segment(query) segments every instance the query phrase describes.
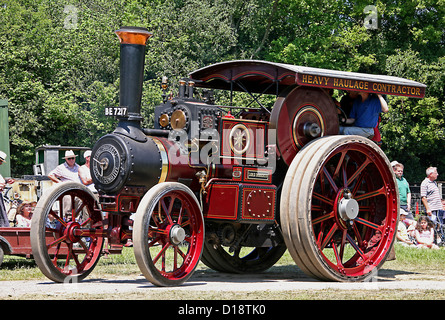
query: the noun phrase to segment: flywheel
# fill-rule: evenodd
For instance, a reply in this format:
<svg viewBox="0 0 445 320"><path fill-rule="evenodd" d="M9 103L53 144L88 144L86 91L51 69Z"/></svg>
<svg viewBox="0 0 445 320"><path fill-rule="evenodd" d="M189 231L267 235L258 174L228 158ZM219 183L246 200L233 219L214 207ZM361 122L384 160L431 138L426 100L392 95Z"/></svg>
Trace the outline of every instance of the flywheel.
<svg viewBox="0 0 445 320"><path fill-rule="evenodd" d="M287 165L290 165L297 152L309 142L317 138L329 135L338 134L339 128L338 117L335 105L332 99L323 89L318 88L299 86L301 87L290 87L280 94L275 103L271 115L270 124L270 128L276 130L277 146L282 158Z"/></svg>

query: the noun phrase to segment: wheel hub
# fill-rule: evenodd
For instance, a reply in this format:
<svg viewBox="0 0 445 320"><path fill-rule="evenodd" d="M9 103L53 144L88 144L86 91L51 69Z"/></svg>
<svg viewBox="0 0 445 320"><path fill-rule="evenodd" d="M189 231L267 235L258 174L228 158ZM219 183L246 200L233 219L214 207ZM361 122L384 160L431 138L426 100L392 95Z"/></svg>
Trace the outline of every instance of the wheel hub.
<svg viewBox="0 0 445 320"><path fill-rule="evenodd" d="M345 190L344 193L343 198L339 200L338 207L338 212L341 218L345 221L351 220L355 219L358 215L359 211L359 207L358 202L354 199L353 199L351 194L349 190Z"/></svg>
<svg viewBox="0 0 445 320"><path fill-rule="evenodd" d="M66 239L65 241L68 243L76 243L80 241L80 237L76 236L75 234L76 228L77 230L80 226L80 224L79 223L74 221L75 222L72 222L68 223L67 227L64 232Z"/></svg>
<svg viewBox="0 0 445 320"><path fill-rule="evenodd" d="M185 237L186 236L185 231L181 226L176 224L172 226L169 233L171 242L175 245L179 245L180 243L184 241Z"/></svg>
<svg viewBox="0 0 445 320"><path fill-rule="evenodd" d="M309 138L315 138L321 135L321 129L319 125L315 123L309 122L308 122L304 124L303 131L305 135Z"/></svg>

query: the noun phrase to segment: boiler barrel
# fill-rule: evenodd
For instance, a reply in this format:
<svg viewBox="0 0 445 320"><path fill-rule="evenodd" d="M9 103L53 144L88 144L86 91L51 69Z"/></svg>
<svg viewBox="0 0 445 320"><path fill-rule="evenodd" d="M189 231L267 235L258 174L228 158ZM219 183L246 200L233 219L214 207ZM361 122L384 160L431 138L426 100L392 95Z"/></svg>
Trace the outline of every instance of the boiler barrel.
<svg viewBox="0 0 445 320"><path fill-rule="evenodd" d="M144 142L140 142L119 134L108 134L99 139L92 150L91 164L90 168L93 181L98 190L109 193L117 193L124 185L141 186L145 186L149 188L158 183L161 176L163 164L160 150L152 139L148 139Z"/></svg>
<svg viewBox="0 0 445 320"><path fill-rule="evenodd" d="M100 191L110 194L118 193L125 186L142 186L148 189L161 182L168 181L182 181L188 184L197 184L197 180L196 175L197 169L188 165L188 154L182 154L176 146L174 142L162 137L150 137L149 135L145 141L139 141L129 138L128 136L116 133L112 133L104 136L97 141L92 151L90 169L92 178L96 188Z"/></svg>

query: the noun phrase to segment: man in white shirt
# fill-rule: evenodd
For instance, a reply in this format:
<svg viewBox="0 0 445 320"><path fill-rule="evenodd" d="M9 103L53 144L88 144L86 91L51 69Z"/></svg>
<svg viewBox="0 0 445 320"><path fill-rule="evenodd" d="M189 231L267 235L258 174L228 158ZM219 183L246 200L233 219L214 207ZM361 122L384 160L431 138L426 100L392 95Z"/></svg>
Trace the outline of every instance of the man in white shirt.
<svg viewBox="0 0 445 320"><path fill-rule="evenodd" d="M437 219L440 220L437 222L443 223L444 213L443 206L441 201L440 192L437 185L436 181L439 175L436 167L430 167L426 169L426 177L421 184L421 198L422 202L425 207L426 212L431 221L435 224Z"/></svg>
<svg viewBox="0 0 445 320"><path fill-rule="evenodd" d="M81 183L78 173L80 166L75 162L76 156L72 150L67 150L69 151L65 151L65 162L61 164L51 171L48 176L53 182L58 183L68 181L72 181L76 182ZM63 213L65 217L65 220L69 221L71 219L70 215L73 207L71 203L71 196L63 196ZM75 198L76 208L79 204L79 199Z"/></svg>
<svg viewBox="0 0 445 320"><path fill-rule="evenodd" d="M51 171L48 176L53 182L58 183L66 181L73 181L81 183L81 181L78 174L79 166L75 161L77 156L72 150L67 150L69 151L65 151L65 163L61 164Z"/></svg>

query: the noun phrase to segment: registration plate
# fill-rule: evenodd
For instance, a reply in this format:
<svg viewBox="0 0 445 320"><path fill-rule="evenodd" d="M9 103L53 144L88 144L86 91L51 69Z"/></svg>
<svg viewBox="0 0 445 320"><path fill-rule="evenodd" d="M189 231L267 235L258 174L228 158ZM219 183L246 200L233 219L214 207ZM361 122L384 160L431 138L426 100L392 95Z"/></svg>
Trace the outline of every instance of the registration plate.
<svg viewBox="0 0 445 320"><path fill-rule="evenodd" d="M125 107L106 107L105 110L105 116L123 116L123 117L127 116L127 108Z"/></svg>

